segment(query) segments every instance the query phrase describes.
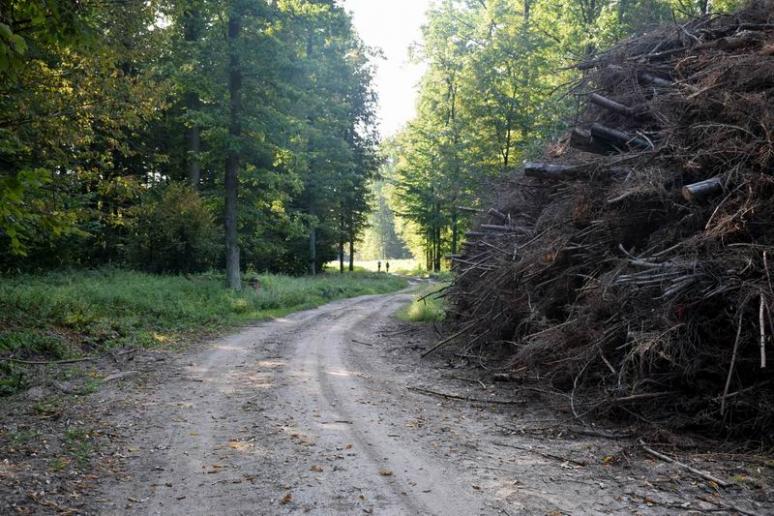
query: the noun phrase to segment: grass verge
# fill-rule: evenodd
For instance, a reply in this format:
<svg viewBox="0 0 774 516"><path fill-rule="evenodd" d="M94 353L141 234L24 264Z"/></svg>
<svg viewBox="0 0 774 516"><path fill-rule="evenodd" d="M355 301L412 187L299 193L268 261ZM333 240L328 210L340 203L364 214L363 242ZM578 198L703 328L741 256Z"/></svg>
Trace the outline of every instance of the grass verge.
<svg viewBox="0 0 774 516"><path fill-rule="evenodd" d="M259 275L260 289L248 288L238 293L225 289L222 276L214 274L190 276L159 276L129 271L107 269L103 270L26 275L0 279L0 358L47 360L69 359L112 348L134 346L171 346L181 341L183 337L192 337L321 305L337 299L396 291L406 286L406 279L384 274L360 273L297 278L274 275ZM0 360L0 396L24 388L23 368L12 362Z"/></svg>
<svg viewBox="0 0 774 516"><path fill-rule="evenodd" d="M445 283L435 283L420 290L413 301L397 312L397 317L402 320L412 322L437 322L442 321L445 317L445 311L443 303L443 299L439 297L440 292L449 284Z"/></svg>

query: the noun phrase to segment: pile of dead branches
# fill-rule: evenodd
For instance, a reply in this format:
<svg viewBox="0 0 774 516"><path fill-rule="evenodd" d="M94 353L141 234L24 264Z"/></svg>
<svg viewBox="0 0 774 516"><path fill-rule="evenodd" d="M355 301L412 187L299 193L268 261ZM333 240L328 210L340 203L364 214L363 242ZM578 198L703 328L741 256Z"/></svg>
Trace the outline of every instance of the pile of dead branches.
<svg viewBox="0 0 774 516"><path fill-rule="evenodd" d="M774 21L774 0L759 1L733 15L709 16L633 38L580 65L586 76L579 87L589 102L577 127L546 150L544 162L528 163L504 185L498 206L481 215L477 229L469 234L461 255L453 257L456 279L447 296L459 339L472 354L503 348L512 350L513 367L566 393L576 417L594 413L632 416L658 425L743 432L751 436L774 436L774 287Z"/></svg>

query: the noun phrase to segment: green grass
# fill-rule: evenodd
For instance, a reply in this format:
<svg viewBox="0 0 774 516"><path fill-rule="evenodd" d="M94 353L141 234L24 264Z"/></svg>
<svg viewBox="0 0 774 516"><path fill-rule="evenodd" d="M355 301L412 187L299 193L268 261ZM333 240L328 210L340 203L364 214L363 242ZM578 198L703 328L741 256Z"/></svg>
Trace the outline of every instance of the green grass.
<svg viewBox="0 0 774 516"><path fill-rule="evenodd" d="M362 295L387 293L406 287L405 279L383 274L362 273L334 274L297 278L274 275L257 276L261 286L259 290L248 288L238 293L225 289L222 275L211 274L191 276L160 276L105 268L101 270L25 275L0 279L0 357L28 358L54 360L72 358L117 347L174 345L184 338L224 329L313 307L338 299ZM0 361L0 395L23 388L19 365Z"/></svg>
<svg viewBox="0 0 774 516"><path fill-rule="evenodd" d="M87 429L80 427L70 427L65 430L63 438L63 446L64 450L75 462L81 468L87 467L90 461L93 450L90 433ZM51 465L55 468L60 467L65 468L65 463Z"/></svg>
<svg viewBox="0 0 774 516"><path fill-rule="evenodd" d="M441 290L448 285L444 283L436 283L424 288L418 293L413 301L402 309L398 311L397 316L401 320L413 322L437 322L442 321L445 317L445 312L443 303L443 299L438 297Z"/></svg>

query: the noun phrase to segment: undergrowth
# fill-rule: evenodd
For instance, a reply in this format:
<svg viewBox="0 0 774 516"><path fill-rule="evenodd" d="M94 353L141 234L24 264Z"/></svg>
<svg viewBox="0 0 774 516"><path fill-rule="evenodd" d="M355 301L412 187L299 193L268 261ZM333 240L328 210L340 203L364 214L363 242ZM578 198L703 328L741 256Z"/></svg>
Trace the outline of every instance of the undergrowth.
<svg viewBox="0 0 774 516"><path fill-rule="evenodd" d="M416 322L436 322L444 320L445 316L445 310L443 300L439 295L441 291L447 286L447 283L436 283L421 289L412 302L400 310L397 314L398 318L405 321Z"/></svg>
<svg viewBox="0 0 774 516"><path fill-rule="evenodd" d="M258 275L259 288L249 287L238 293L225 289L222 275L208 274L189 276L160 276L122 270L105 269L93 271L62 272L37 275L24 275L0 279L0 358L59 360L73 358L118 347L172 346L189 337L318 306L334 300L362 295L387 293L405 287L406 280L392 276L367 273L333 274L298 278L274 275ZM24 388L23 367L12 362L0 361L0 396Z"/></svg>

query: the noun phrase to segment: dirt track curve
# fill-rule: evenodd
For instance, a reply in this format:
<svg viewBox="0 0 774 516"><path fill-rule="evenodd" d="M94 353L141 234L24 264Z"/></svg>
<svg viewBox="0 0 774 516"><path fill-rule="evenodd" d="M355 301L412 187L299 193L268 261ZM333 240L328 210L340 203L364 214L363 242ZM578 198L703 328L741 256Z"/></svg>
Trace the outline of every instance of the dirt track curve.
<svg viewBox="0 0 774 516"><path fill-rule="evenodd" d="M255 327L219 342L195 356L186 358L180 375L157 388L145 402L135 441L129 448L130 453L144 451L137 456L132 468L135 476L110 495L120 501L116 513L159 514L244 514L304 511L345 512L481 514L484 500L456 474L458 467L451 462L437 460L413 440L404 421L392 419L385 395L402 386L391 385L367 344L357 344L358 336L365 342L384 317L410 298L399 295L387 297L368 297L340 302ZM420 416L424 407L408 406L408 418Z"/></svg>
<svg viewBox="0 0 774 516"><path fill-rule="evenodd" d="M662 514L693 509L718 510L723 505L700 501L703 490L689 495L680 488L661 489L653 483L665 479L696 487L695 479L686 478L666 463L642 462L622 468L604 457L626 456L625 444L588 437L547 439L540 435L504 435L502 430L527 414L518 400L506 404L474 403L425 395L409 387L430 388L485 400L502 399L506 394L480 382L463 379L449 360L418 366L418 353L428 345L427 336L414 340L412 330L390 316L411 297L403 293L346 300L253 327L203 346L199 351L180 355L144 384L129 386L119 396L122 408L113 412L127 443L122 456L124 474L102 484L97 513L108 514L218 515L227 514L435 514L440 515L539 514Z"/></svg>

